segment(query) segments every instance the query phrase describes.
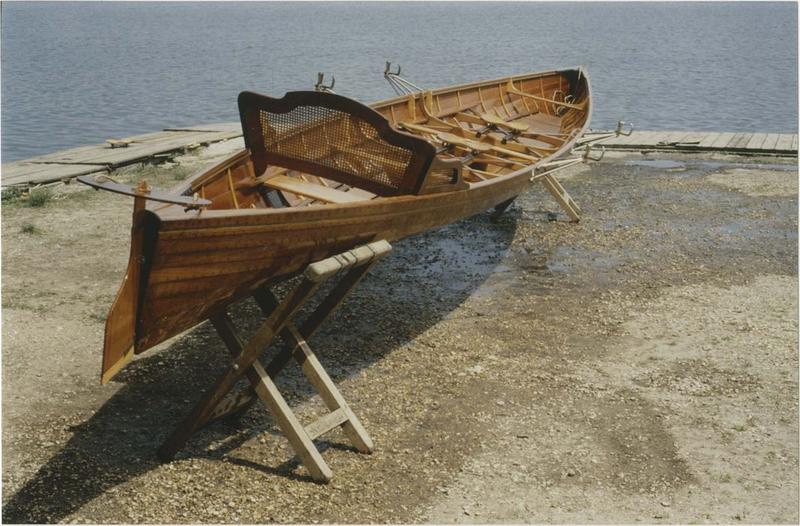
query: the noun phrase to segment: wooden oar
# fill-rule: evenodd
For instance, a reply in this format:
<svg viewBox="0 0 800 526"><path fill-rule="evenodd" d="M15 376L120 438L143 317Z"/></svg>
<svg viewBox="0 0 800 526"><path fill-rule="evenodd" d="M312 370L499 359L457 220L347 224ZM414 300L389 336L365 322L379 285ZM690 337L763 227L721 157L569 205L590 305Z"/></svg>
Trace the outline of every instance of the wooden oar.
<svg viewBox="0 0 800 526"><path fill-rule="evenodd" d="M418 125L409 123L401 123L402 126L410 130L421 132L434 136L445 142L475 151L482 152L492 151L532 162L537 162L540 158L510 149L466 138Z"/></svg>

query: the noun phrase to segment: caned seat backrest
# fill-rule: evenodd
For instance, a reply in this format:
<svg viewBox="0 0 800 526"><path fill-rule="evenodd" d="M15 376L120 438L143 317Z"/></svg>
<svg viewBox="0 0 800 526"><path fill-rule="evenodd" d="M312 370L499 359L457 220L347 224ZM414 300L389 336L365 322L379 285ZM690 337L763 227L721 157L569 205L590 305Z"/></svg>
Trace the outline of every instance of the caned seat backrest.
<svg viewBox="0 0 800 526"><path fill-rule="evenodd" d="M326 92L303 91L288 93L280 99L250 92L242 92L238 99L245 144L250 151L257 175L261 175L270 166L278 166L315 175L364 189L382 196L413 194L419 192L435 154L435 148L424 139L394 129L383 116L367 106L346 97Z"/></svg>

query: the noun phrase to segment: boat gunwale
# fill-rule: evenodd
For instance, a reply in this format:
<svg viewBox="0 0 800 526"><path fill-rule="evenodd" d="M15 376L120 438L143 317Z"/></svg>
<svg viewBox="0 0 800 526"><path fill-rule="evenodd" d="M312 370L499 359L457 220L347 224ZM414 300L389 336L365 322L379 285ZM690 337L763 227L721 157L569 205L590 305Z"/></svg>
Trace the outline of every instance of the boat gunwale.
<svg viewBox="0 0 800 526"><path fill-rule="evenodd" d="M528 80L550 75L574 72L578 74L578 78L583 78L586 84L586 119L577 133L557 150L531 164L509 173L494 178L476 182L467 182L468 187L429 194L406 194L382 197L370 200L347 203L312 204L302 207L237 209L233 208L204 210L185 212L181 208L179 217L170 207L149 211L157 215L162 222L161 231L177 231L182 230L180 225L185 224L187 230L203 219L214 219L259 217L282 214L305 214L315 211L330 211L398 204L407 201L417 201L436 200L462 192L476 191L509 179L525 175L533 175L538 166L562 155L573 148L575 143L590 127L592 103L590 79L582 65L571 68L526 74L432 90L434 94L447 93L457 90L498 84L510 80ZM243 148L208 168L201 171L181 183L173 190L191 188L194 182L209 171L241 156L250 150ZM380 104L401 103L408 101L408 96L401 96L368 105L374 109Z"/></svg>
<svg viewBox="0 0 800 526"><path fill-rule="evenodd" d="M581 72L581 75L587 78L584 66L574 66L558 70L552 70L541 72L532 72L516 75L499 77L495 79L467 83L459 85L449 86L427 90L423 90L414 94L416 99L416 95L429 92L436 96L458 90L471 89L503 83L509 80L516 81L521 81L535 79L541 77L569 72ZM372 108L379 109L393 104L404 103L408 100L408 95L401 95L387 99L384 99L368 104Z"/></svg>

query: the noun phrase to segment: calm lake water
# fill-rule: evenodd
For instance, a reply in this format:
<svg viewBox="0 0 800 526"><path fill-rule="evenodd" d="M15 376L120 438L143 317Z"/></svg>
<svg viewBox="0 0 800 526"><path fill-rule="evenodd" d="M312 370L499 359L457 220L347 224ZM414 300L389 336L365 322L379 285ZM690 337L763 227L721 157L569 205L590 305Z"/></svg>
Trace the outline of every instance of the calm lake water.
<svg viewBox="0 0 800 526"><path fill-rule="evenodd" d="M281 96L285 91L312 88L318 71L335 74L337 92L369 103L394 94L381 76L386 59L403 65L403 75L422 87L434 87L539 70L585 65L591 78L596 101L593 128L610 128L621 118L634 122L638 129L797 132L797 4L793 3L613 3L510 3L284 4L248 3L192 4L116 3L58 4L2 2L2 153L4 162L71 147L173 126L237 120L236 95L246 89Z"/></svg>

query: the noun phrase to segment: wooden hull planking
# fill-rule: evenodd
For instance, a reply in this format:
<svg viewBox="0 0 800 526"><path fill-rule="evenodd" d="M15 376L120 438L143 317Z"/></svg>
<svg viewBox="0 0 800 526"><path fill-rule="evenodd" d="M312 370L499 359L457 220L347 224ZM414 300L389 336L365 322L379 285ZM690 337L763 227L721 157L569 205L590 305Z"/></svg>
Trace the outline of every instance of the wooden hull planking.
<svg viewBox="0 0 800 526"><path fill-rule="evenodd" d="M437 131L454 131L463 141L477 141L475 125L465 126L461 119L489 118L486 113L537 133L514 136L511 144L518 157L503 155L507 145L496 138L508 130L493 129L482 138L495 149L485 158L512 159L484 165L485 170L465 171L456 182L448 180L421 189L420 194L381 196L308 174L283 171L302 190L311 183L330 188L329 192L352 192L364 200L339 203L327 203L287 191L278 193L288 207L274 208L263 188L252 183L259 175L247 148L175 187L174 194L198 195L214 203L202 211L186 211L178 205L148 202L146 209L135 211L128 273L109 314L106 327L102 381L107 382L132 356L132 349L138 354L179 333L192 328L233 303L251 295L255 287L293 275L312 262L377 239L397 240L474 215L515 197L527 188L532 167L568 152L588 126L591 100L588 80L581 70L569 70L470 84L380 102L370 106L394 126L405 128L435 126ZM455 158L463 154L454 138L448 154ZM439 147L440 135L420 133ZM515 95L510 89L531 93L539 99Z"/></svg>

